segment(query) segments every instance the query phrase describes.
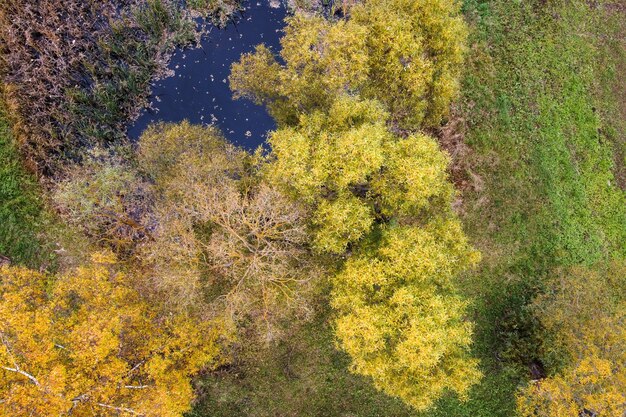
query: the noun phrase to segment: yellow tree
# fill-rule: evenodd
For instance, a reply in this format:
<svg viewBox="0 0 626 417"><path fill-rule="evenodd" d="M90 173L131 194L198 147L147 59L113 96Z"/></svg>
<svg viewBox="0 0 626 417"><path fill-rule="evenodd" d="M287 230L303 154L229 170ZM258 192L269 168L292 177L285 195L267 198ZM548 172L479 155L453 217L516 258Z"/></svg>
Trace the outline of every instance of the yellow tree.
<svg viewBox="0 0 626 417"><path fill-rule="evenodd" d="M244 54L239 63L233 64L230 82L236 97L247 97L267 106L280 125L297 123L297 115L319 109L326 109L337 94L359 94L365 98L378 100L390 111L392 123L401 129L416 130L424 126L436 126L447 113L450 100L457 94L459 73L462 62L466 31L457 1L443 0L424 1L412 0L367 0L350 7L349 18L331 22L321 17L297 14L288 21L281 43L280 57L283 64L279 64L272 51L261 44L253 54Z"/></svg>
<svg viewBox="0 0 626 417"><path fill-rule="evenodd" d="M398 397L418 410L426 410L446 390L454 391L463 397L471 385L480 378L476 360L469 355L472 325L463 318L466 303L455 294L453 278L459 273L476 263L479 256L467 243L457 220L436 220L424 227L390 227L383 230L380 244L354 256L347 261L344 268L334 279L334 289L331 296L331 304L337 310L336 331L340 346L352 357L352 367L355 372L371 377L376 387L391 395Z"/></svg>
<svg viewBox="0 0 626 417"><path fill-rule="evenodd" d="M446 174L448 159L433 139L421 134L416 134L404 139L391 134L385 125L388 115L378 102L350 96L339 96L332 103L327 112L317 111L300 117L298 126L281 128L271 134L269 139L272 149L269 164L264 168L268 182L279 186L293 197L313 208L314 245L322 252L342 253L348 245L356 242L368 233L374 223L390 219L423 215L429 211L440 214L449 212L450 199L453 193Z"/></svg>
<svg viewBox="0 0 626 417"><path fill-rule="evenodd" d="M305 221L306 211L303 206L289 199L276 189L257 179L255 158L227 143L215 129L184 124L178 125L162 125L154 127L142 136L140 143L141 164L155 182L156 192L154 240L145 245L145 253L155 266L154 274L157 285L169 292L173 300L182 305L196 304L215 314L225 313L237 323L243 324L251 321L265 338L274 338L280 331L279 323L288 317L305 317L309 311L305 294L321 268L313 262L308 247L308 234Z"/></svg>
<svg viewBox="0 0 626 417"><path fill-rule="evenodd" d="M615 263L607 267L599 265L592 269L584 267L575 267L561 273L549 283L546 293L536 299L533 307L544 330L543 355L550 372L547 378L531 382L518 396L518 410L523 417L574 417L583 416L622 417L626 412L626 305L623 293L626 277L626 264Z"/></svg>
<svg viewBox="0 0 626 417"><path fill-rule="evenodd" d="M215 366L219 350L217 344L221 329L216 323L198 322L185 315L163 314L141 298L137 292L128 286L128 276L116 270L114 257L104 254L96 254L91 264L57 277L50 277L41 273L17 267L5 267L0 270L0 415L5 416L141 416L178 416L189 408L193 395L189 377L206 365Z"/></svg>

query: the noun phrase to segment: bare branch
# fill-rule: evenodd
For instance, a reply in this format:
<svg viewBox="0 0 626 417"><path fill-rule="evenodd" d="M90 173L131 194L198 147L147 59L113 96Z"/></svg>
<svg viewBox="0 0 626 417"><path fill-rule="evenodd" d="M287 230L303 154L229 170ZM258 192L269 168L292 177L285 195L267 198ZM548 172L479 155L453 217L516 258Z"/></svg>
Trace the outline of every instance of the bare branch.
<svg viewBox="0 0 626 417"><path fill-rule="evenodd" d="M97 403L98 406L122 412L130 413L131 414L140 416L144 414L142 414L131 409L122 407L117 407L110 405L102 403Z"/></svg>
<svg viewBox="0 0 626 417"><path fill-rule="evenodd" d="M26 377L34 383L35 385L40 386L39 382L35 377L28 373L16 367L17 368L10 368L2 365L2 369L20 374Z"/></svg>

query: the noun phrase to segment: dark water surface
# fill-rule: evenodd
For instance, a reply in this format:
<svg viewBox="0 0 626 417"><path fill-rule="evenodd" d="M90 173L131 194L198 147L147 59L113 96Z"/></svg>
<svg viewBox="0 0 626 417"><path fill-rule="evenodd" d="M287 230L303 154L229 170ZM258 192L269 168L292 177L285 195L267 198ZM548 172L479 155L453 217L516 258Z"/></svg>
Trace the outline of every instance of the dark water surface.
<svg viewBox="0 0 626 417"><path fill-rule="evenodd" d="M252 51L257 44L264 43L275 51L279 51L279 40L282 34L286 12L284 7L270 7L267 0L251 1L240 17L223 29L211 27L210 32L202 40L200 47L194 49L178 50L172 58L168 67L175 72L174 76L157 81L153 87L151 100L153 109L146 110L128 129L129 138L137 139L149 124L157 121L178 122L186 119L195 124L216 124L222 131L227 139L238 145L253 149L264 142L268 131L275 128L275 124L264 108L246 100L233 100L228 81L231 64L239 60L241 54Z"/></svg>

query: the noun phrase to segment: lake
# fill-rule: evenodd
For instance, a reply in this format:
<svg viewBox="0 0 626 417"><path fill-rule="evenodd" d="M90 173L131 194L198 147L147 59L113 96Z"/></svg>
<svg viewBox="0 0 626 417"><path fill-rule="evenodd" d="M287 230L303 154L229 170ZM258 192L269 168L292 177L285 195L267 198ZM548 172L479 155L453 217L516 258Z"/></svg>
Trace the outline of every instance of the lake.
<svg viewBox="0 0 626 417"><path fill-rule="evenodd" d="M174 75L155 82L152 88L151 108L144 111L140 116L128 129L128 134L131 139L137 139L149 124L159 121L172 122L179 122L186 119L195 124L216 124L231 142L249 149L254 149L265 141L267 132L275 128L275 123L264 108L244 99L233 100L228 81L231 64L239 60L242 53L251 52L257 44L264 43L275 51L279 51L279 41L282 34L286 12L285 7L271 7L267 0L247 4L244 11L231 23L222 29L211 26L198 48L179 50L173 55L169 65Z"/></svg>

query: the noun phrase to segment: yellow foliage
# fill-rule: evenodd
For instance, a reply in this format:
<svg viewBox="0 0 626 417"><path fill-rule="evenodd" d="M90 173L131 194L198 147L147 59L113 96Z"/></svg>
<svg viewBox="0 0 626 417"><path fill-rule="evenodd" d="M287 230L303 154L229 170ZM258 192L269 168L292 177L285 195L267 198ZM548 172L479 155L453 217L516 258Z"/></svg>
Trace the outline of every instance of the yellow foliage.
<svg viewBox="0 0 626 417"><path fill-rule="evenodd" d="M446 390L453 390L463 397L471 385L480 378L476 360L471 358L468 352L471 341L471 324L463 319L465 304L454 292L452 278L478 261L479 255L470 248L456 220L434 221L426 227L396 227L384 231L381 244L374 254L364 254L348 259L342 272L335 277L331 303L338 313L335 325L340 347L351 356L353 371L370 377L378 388L401 399L419 410L426 410Z"/></svg>
<svg viewBox="0 0 626 417"><path fill-rule="evenodd" d="M317 229L314 244L317 250L324 252L337 253L343 252L347 243L357 241L369 231L373 222L373 217L370 208L357 198L349 194L347 195L342 195L333 201L323 200L320 203L313 217L313 224Z"/></svg>
<svg viewBox="0 0 626 417"><path fill-rule="evenodd" d="M272 147L270 162L265 168L266 178L270 183L278 185L294 197L313 206L314 246L322 252L340 253L367 234L374 223L384 217L410 218L418 216L425 211L440 214L449 212L453 189L447 178L448 159L434 140L422 134L416 134L404 139L392 135L384 125L388 116L378 102L340 95L331 105L327 113L317 111L300 117L298 126L281 128L271 134L269 141Z"/></svg>
<svg viewBox="0 0 626 417"><path fill-rule="evenodd" d="M459 87L458 80L463 60L466 30L459 8L459 2L452 0L431 0L427 1L407 0L368 0L351 8L352 20L368 29L367 43L368 51L368 79L363 90L364 96L375 98L385 104L400 127L406 129L415 130L422 126L436 126L448 112L449 103L457 94Z"/></svg>
<svg viewBox="0 0 626 417"><path fill-rule="evenodd" d="M547 292L535 300L534 308L546 334L543 348L545 361L557 369L547 378L532 382L518 395L518 409L522 417L577 417L582 415L614 417L622 417L626 412L626 305L623 292L626 267L617 263L605 268L600 266L593 270L583 267L576 267L562 273L550 282Z"/></svg>
<svg viewBox="0 0 626 417"><path fill-rule="evenodd" d="M371 0L352 6L348 20L329 21L321 17L297 14L289 20L281 44L280 56L285 65L279 64L269 49L260 45L253 54L246 54L232 68L230 83L236 97L247 97L267 106L280 125L297 123L299 114L328 108L336 95L357 93L366 98L378 100L390 111L392 120L402 129L416 130L424 126L436 126L447 113L450 100L454 98L458 90L458 78L463 55L466 32L457 1L443 0L420 1L414 0Z"/></svg>
<svg viewBox="0 0 626 417"><path fill-rule="evenodd" d="M161 315L128 286L125 274L115 271L115 259L107 254L95 254L91 264L55 278L51 291L47 287L48 277L41 273L17 267L0 269L0 415L5 416L107 416L115 415L176 416L189 409L193 394L189 376L207 365L214 365L219 351L217 343L221 327L215 323L197 322L183 315Z"/></svg>
<svg viewBox="0 0 626 417"><path fill-rule="evenodd" d="M424 209L434 209L440 212L448 210L454 193L453 186L448 180L447 168L449 163L448 157L440 150L436 141L429 137L422 134L415 134L405 139L386 143L385 153L387 157L382 171L372 178L372 189L374 193L381 196L381 211L388 216L398 215L403 216L410 216Z"/></svg>

